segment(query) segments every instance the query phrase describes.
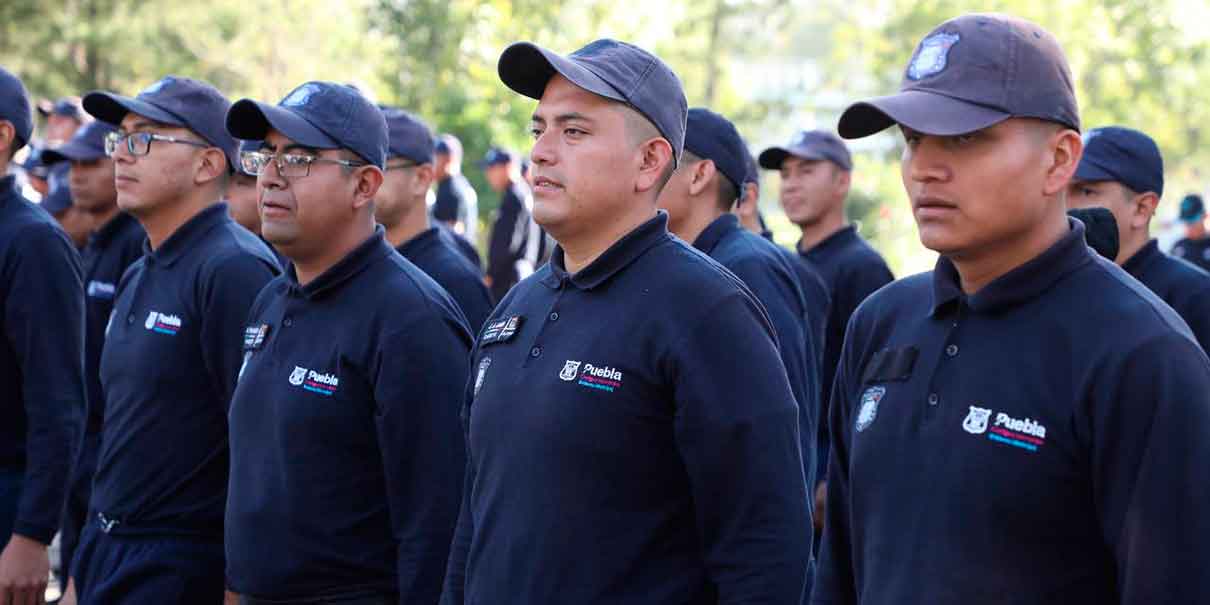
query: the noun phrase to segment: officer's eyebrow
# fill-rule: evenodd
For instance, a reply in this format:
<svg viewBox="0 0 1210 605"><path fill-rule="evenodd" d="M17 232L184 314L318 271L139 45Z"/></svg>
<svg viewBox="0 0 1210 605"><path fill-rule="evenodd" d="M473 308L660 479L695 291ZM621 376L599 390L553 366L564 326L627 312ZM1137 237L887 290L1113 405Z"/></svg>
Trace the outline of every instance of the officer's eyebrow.
<svg viewBox="0 0 1210 605"><path fill-rule="evenodd" d="M596 122L592 118L577 112L569 112L556 115L552 120L557 125L573 121L584 122L591 124ZM531 118L531 122L536 125L546 125L546 119L535 113Z"/></svg>
<svg viewBox="0 0 1210 605"><path fill-rule="evenodd" d="M296 143L290 143L281 147L280 152L301 151L314 155L319 155L319 149ZM276 149L267 141L262 141L260 150L274 151Z"/></svg>

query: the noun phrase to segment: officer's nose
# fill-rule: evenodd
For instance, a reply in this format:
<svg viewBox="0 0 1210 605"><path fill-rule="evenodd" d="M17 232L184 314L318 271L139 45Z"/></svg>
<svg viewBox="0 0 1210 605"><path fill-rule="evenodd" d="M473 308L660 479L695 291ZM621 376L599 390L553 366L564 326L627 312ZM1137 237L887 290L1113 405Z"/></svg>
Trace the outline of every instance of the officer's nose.
<svg viewBox="0 0 1210 605"><path fill-rule="evenodd" d="M554 148L553 140L558 136L548 130L541 134L535 139L533 147L531 151L531 161L537 165L551 165L555 163L557 157Z"/></svg>
<svg viewBox="0 0 1210 605"><path fill-rule="evenodd" d="M949 163L949 157L943 148L943 143L938 137L919 135L919 139L914 145L910 144L905 147L902 157L901 169L905 182L915 182L947 181L952 173Z"/></svg>

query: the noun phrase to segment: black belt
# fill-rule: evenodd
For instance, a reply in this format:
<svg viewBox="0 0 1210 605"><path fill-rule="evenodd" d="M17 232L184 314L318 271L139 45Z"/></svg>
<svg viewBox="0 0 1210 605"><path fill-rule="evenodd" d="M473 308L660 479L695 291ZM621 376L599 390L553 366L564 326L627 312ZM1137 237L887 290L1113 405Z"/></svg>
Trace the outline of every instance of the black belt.
<svg viewBox="0 0 1210 605"><path fill-rule="evenodd" d="M397 605L399 597L382 595L374 596L357 596L345 598L341 597L296 599L292 600L263 599L241 595L239 599L239 605Z"/></svg>

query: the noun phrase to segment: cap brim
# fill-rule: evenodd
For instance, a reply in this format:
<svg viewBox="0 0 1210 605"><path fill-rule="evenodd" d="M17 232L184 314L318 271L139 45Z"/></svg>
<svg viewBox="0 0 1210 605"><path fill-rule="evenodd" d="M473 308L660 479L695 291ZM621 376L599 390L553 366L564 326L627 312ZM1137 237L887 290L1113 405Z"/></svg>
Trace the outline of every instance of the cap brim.
<svg viewBox="0 0 1210 605"><path fill-rule="evenodd" d="M535 99L541 99L549 80L557 73L561 75L580 88L603 97L625 103L629 101L610 84L579 63L528 42L519 42L511 45L503 52L498 62L498 74L502 82L511 89L522 95Z"/></svg>
<svg viewBox="0 0 1210 605"><path fill-rule="evenodd" d="M57 163L61 161L85 161L98 159L107 157L103 150L99 150L74 142L69 142L53 149L47 149L42 152L42 162L48 165Z"/></svg>
<svg viewBox="0 0 1210 605"><path fill-rule="evenodd" d="M1072 177L1074 181L1096 182L1103 181L1119 181L1118 176L1084 158L1078 166L1076 171Z"/></svg>
<svg viewBox="0 0 1210 605"><path fill-rule="evenodd" d="M773 147L765 150L758 156L758 163L762 168L770 170L779 170L785 159L789 156L793 156L807 160L823 160L832 161L826 155L807 148L793 148Z"/></svg>
<svg viewBox="0 0 1210 605"><path fill-rule="evenodd" d="M931 92L916 90L907 90L894 95L875 98L850 105L841 116L838 127L839 135L846 139L855 139L873 135L898 123L922 134L941 136L950 136L963 134L989 127L1012 116L1006 112Z"/></svg>
<svg viewBox="0 0 1210 605"><path fill-rule="evenodd" d="M170 125L188 127L187 123L181 118L154 105L137 99L104 92L92 92L85 96L82 103L85 111L100 121L114 125L119 126L128 113L134 113L155 121Z"/></svg>
<svg viewBox="0 0 1210 605"><path fill-rule="evenodd" d="M270 130L275 130L296 143L313 148L328 149L342 147L337 141L300 116L284 108L244 98L232 105L227 114L226 127L229 134L238 139L251 140L264 140Z"/></svg>

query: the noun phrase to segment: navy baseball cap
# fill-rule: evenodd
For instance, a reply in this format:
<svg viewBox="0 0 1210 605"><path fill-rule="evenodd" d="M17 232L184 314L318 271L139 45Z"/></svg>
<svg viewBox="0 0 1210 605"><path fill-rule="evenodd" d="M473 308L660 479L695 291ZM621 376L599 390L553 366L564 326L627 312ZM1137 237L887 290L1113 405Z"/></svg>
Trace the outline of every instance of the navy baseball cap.
<svg viewBox="0 0 1210 605"><path fill-rule="evenodd" d="M25 159L19 165L26 174L32 177L44 180L48 178L50 170L48 165L42 161L42 149L35 145L31 145Z"/></svg>
<svg viewBox="0 0 1210 605"><path fill-rule="evenodd" d="M838 133L849 140L877 133L897 123L924 134L946 136L963 134L989 127L1010 118L1034 118L1054 122L1079 131L1080 121L1071 73L1064 52L1053 36L1037 25L1016 17L999 14L968 14L950 20L937 27L921 41L906 69L898 94L853 103L841 114Z"/></svg>
<svg viewBox="0 0 1210 605"><path fill-rule="evenodd" d="M40 202L41 207L52 215L57 214L71 207L73 203L69 187L68 170L71 167L67 164L59 164L51 169L48 179L48 187L47 194Z"/></svg>
<svg viewBox="0 0 1210 605"><path fill-rule="evenodd" d="M478 162L479 168L486 168L492 166L512 163L516 157L508 150L498 147L492 147L486 153L483 159Z"/></svg>
<svg viewBox="0 0 1210 605"><path fill-rule="evenodd" d="M16 152L30 142L33 129L33 123L28 95L22 81L13 74L0 66L0 119L13 123L16 135L16 139L11 151Z"/></svg>
<svg viewBox="0 0 1210 605"><path fill-rule="evenodd" d="M786 157L793 156L809 160L824 160L832 162L847 172L852 169L851 155L844 141L832 133L824 130L804 131L795 134L785 147L771 147L761 152L758 160L761 167L772 170L779 170Z"/></svg>
<svg viewBox="0 0 1210 605"><path fill-rule="evenodd" d="M757 159L749 153L746 156L746 165L747 173L745 177L745 183L756 183L758 186L760 182L759 167Z"/></svg>
<svg viewBox="0 0 1210 605"><path fill-rule="evenodd" d="M399 108L380 106L388 127L388 157L402 157L419 164L432 163L435 147L431 129L416 116Z"/></svg>
<svg viewBox="0 0 1210 605"><path fill-rule="evenodd" d="M1205 208L1203 200L1201 196L1196 194L1188 194L1181 200L1178 219L1183 222L1192 223L1201 220L1205 215Z"/></svg>
<svg viewBox="0 0 1210 605"><path fill-rule="evenodd" d="M747 159L749 155L743 140L734 124L721 115L704 108L691 108L687 114L687 125L684 149L701 158L713 161L717 170L739 190L747 180Z"/></svg>
<svg viewBox="0 0 1210 605"><path fill-rule="evenodd" d="M47 149L42 152L42 161L47 164L54 164L61 161L86 161L100 159L106 157L105 138L109 133L117 131L115 127L111 124L99 121L90 121L79 128L69 141L58 147Z"/></svg>
<svg viewBox="0 0 1210 605"><path fill-rule="evenodd" d="M83 97L83 107L87 112L100 121L118 126L128 113L133 113L164 124L187 128L211 145L220 149L226 154L231 169L236 170L239 165L236 141L225 130L223 124L230 102L221 92L206 82L189 78L169 75L162 78L146 88L133 98L103 91L93 91Z"/></svg>
<svg viewBox="0 0 1210 605"><path fill-rule="evenodd" d="M610 39L599 39L565 57L529 42L514 43L504 50L498 62L498 74L504 84L521 95L540 100L550 79L558 73L580 88L605 98L627 104L649 120L672 147L674 163L679 162L684 145L687 115L687 102L681 82L675 73L656 56L636 46Z"/></svg>
<svg viewBox="0 0 1210 605"><path fill-rule="evenodd" d="M1091 130L1085 135L1083 156L1073 178L1082 181L1112 181L1120 183L1137 193L1153 192L1162 197L1164 184L1164 172L1162 156L1154 140L1140 131L1122 127L1111 126Z"/></svg>
<svg viewBox="0 0 1210 605"><path fill-rule="evenodd" d="M236 138L264 140L270 130L275 130L301 145L318 149L348 149L370 164L383 170L388 148L388 127L383 113L358 90L345 84L317 81L312 81L303 84L293 90L275 106L250 99L240 100L231 106L226 118L227 130Z"/></svg>
<svg viewBox="0 0 1210 605"><path fill-rule="evenodd" d="M54 115L72 118L80 122L86 121L87 117L81 105L81 99L77 97L64 97L54 101L46 101L38 104L37 111L44 117L48 117Z"/></svg>
<svg viewBox="0 0 1210 605"><path fill-rule="evenodd" d="M439 136L433 150L436 154L451 155L461 155L463 151L462 145L459 139L454 135L446 133Z"/></svg>

